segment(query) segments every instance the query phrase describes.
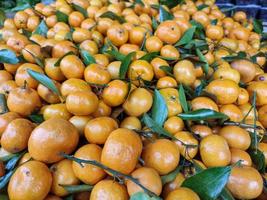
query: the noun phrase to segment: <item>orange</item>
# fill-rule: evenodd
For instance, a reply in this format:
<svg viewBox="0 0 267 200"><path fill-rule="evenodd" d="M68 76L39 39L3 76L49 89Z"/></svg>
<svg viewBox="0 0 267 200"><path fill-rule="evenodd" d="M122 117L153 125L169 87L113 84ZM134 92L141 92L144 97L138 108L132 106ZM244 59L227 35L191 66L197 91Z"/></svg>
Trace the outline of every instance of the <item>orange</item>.
<svg viewBox="0 0 267 200"><path fill-rule="evenodd" d="M178 189L182 184L185 179L184 175L182 173L178 173L173 181L170 182L165 184L163 188L162 196L165 198L166 198L168 194L176 189Z"/></svg>
<svg viewBox="0 0 267 200"><path fill-rule="evenodd" d="M21 151L27 148L28 140L32 131L35 127L33 123L28 120L21 118L17 118L19 119L15 119L9 123L2 135L1 140L1 146L6 150L12 153L16 153Z"/></svg>
<svg viewBox="0 0 267 200"><path fill-rule="evenodd" d="M243 114L240 108L233 104L226 104L228 105L224 105L220 108L220 112L221 112L228 116L231 121L237 122L241 121L241 120L243 116Z"/></svg>
<svg viewBox="0 0 267 200"><path fill-rule="evenodd" d="M192 110L205 109L210 109L212 110L219 111L218 106L213 100L208 97L198 97L194 98L191 102Z"/></svg>
<svg viewBox="0 0 267 200"><path fill-rule="evenodd" d="M108 39L116 46L120 46L124 44L128 41L129 34L127 30L121 25L120 24L116 24L114 25L113 25L108 29L107 34Z"/></svg>
<svg viewBox="0 0 267 200"><path fill-rule="evenodd" d="M8 113L1 114L0 117L0 139L2 135L9 123L15 119L20 118L19 114L18 114L15 112L6 112Z"/></svg>
<svg viewBox="0 0 267 200"><path fill-rule="evenodd" d="M249 94L251 99L252 99L253 94L255 91L256 95L256 102L257 106L262 106L266 104L267 104L267 83L265 82L251 82L247 88L247 90Z"/></svg>
<svg viewBox="0 0 267 200"><path fill-rule="evenodd" d="M130 117L126 117L121 121L120 126L120 128L124 128L136 130L140 130L142 127L141 121L136 117L134 117L128 116Z"/></svg>
<svg viewBox="0 0 267 200"><path fill-rule="evenodd" d="M120 200L128 200L129 197L128 196L127 191L124 185L121 185L117 182L113 180L102 180L95 185L92 191L90 196L90 200L109 200L113 199Z"/></svg>
<svg viewBox="0 0 267 200"><path fill-rule="evenodd" d="M27 87L25 88L20 88L20 87L11 91L8 96L7 101L7 105L10 111L12 112L16 112L21 115L23 116L27 116L29 115L35 110L41 106L41 102L37 92L33 89Z"/></svg>
<svg viewBox="0 0 267 200"><path fill-rule="evenodd" d="M143 151L142 156L143 159L145 163L145 166L150 167L156 170L160 175L164 175L167 174L172 171L176 168L179 162L180 158L180 154L178 146L173 142L167 139L158 139L153 142L148 144Z"/></svg>
<svg viewBox="0 0 267 200"><path fill-rule="evenodd" d="M52 57L55 58L59 58L63 56L69 52L73 52L73 53L77 54L77 49L73 43L69 41L59 41L61 42L57 42L57 44L53 47L52 52Z"/></svg>
<svg viewBox="0 0 267 200"><path fill-rule="evenodd" d="M116 170L122 173L129 174L133 171L136 166L138 159L141 154L142 150L142 143L140 137L133 131L124 128L120 128L111 132L104 145L101 157L101 163L112 169Z"/></svg>
<svg viewBox="0 0 267 200"><path fill-rule="evenodd" d="M9 182L8 187L8 194L10 199L15 200L25 199L29 200L44 199L49 192L52 182L52 177L50 172L47 166L44 164L38 161L28 161L30 162L25 163L18 168L12 176ZM35 188L34 190L32 189Z"/></svg>
<svg viewBox="0 0 267 200"><path fill-rule="evenodd" d="M170 133L174 135L176 133L183 130L184 128L184 124L183 120L179 117L175 116L173 116L169 118L165 121L164 125L164 129L168 131Z"/></svg>
<svg viewBox="0 0 267 200"><path fill-rule="evenodd" d="M262 153L264 154L265 159L265 163L267 163L267 144L262 142L261 141L258 145L259 150L263 152Z"/></svg>
<svg viewBox="0 0 267 200"><path fill-rule="evenodd" d="M65 159L61 161L52 165L50 169L51 169L52 177L53 178L52 185L51 189L52 193L58 196L65 196L69 193L60 185L74 185L79 184L79 180L75 175L72 168L72 161Z"/></svg>
<svg viewBox="0 0 267 200"><path fill-rule="evenodd" d="M81 79L73 78L71 78L63 82L61 86L61 90L60 91L63 96L67 96L72 93L75 92L86 92L91 91L91 88L89 84L85 81Z"/></svg>
<svg viewBox="0 0 267 200"><path fill-rule="evenodd" d="M47 120L54 117L58 117L63 119L68 120L70 119L72 115L67 109L66 104L60 103L59 104L55 104L47 105L47 106L42 108L43 110L43 116L45 120Z"/></svg>
<svg viewBox="0 0 267 200"><path fill-rule="evenodd" d="M83 78L83 75L85 67L83 63L77 56L73 55L68 55L63 58L60 63L60 68L64 76L69 79L72 78Z"/></svg>
<svg viewBox="0 0 267 200"><path fill-rule="evenodd" d="M1 84L9 80L12 80L13 78L11 74L5 70L0 70L0 84Z"/></svg>
<svg viewBox="0 0 267 200"><path fill-rule="evenodd" d="M193 125L191 128L193 133L198 135L202 138L206 137L207 136L212 134L212 132L211 128L205 125Z"/></svg>
<svg viewBox="0 0 267 200"><path fill-rule="evenodd" d="M118 126L117 122L113 119L109 117L98 117L100 118L95 118L91 120L86 124L85 129L85 136L89 143L98 144L104 144L106 141L111 132L118 128Z"/></svg>
<svg viewBox="0 0 267 200"><path fill-rule="evenodd" d="M175 199L184 200L200 200L199 196L192 190L188 188L187 188L182 187L178 188L174 190L167 195L166 200L177 200Z"/></svg>
<svg viewBox="0 0 267 200"><path fill-rule="evenodd" d="M241 81L245 82L246 83L252 81L254 78L256 73L256 69L254 64L252 62L245 60L236 60L231 63L232 68L237 70L240 73L241 77Z"/></svg>
<svg viewBox="0 0 267 200"><path fill-rule="evenodd" d="M158 173L155 169L146 167L140 167L131 173L131 176L134 178L138 179L140 184L141 184L156 195L160 195L162 190L162 184L161 179ZM128 193L130 196L135 193L139 192L143 192L143 189L141 188L133 182L131 181L127 181L126 184Z"/></svg>
<svg viewBox="0 0 267 200"><path fill-rule="evenodd" d="M168 62L160 58L154 58L150 63L153 67L154 73L156 78L158 79L166 76L166 73L161 69L159 68L162 66L169 66Z"/></svg>
<svg viewBox="0 0 267 200"><path fill-rule="evenodd" d="M88 83L97 84L106 84L110 82L111 78L111 76L105 67L99 64L91 64L85 68L84 73L84 78Z"/></svg>
<svg viewBox="0 0 267 200"><path fill-rule="evenodd" d="M72 11L74 12L70 13L68 20L68 21L70 25L70 26L75 27L79 27L84 19L85 19L82 13L77 11Z"/></svg>
<svg viewBox="0 0 267 200"><path fill-rule="evenodd" d="M241 160L241 164L245 166L250 166L252 165L252 161L250 156L246 151L238 149L232 148L230 149L231 153L231 164L235 164L239 161Z"/></svg>
<svg viewBox="0 0 267 200"><path fill-rule="evenodd" d="M74 161L73 160L72 165L73 171L76 177L86 184L95 184L99 181L104 178L105 174L104 170L100 168L93 165L83 163L83 166L82 166ZM74 156L77 158L87 160L94 160L98 162L100 162L102 148L95 144L88 144L81 147L75 152Z"/></svg>
<svg viewBox="0 0 267 200"><path fill-rule="evenodd" d="M177 87L177 83L175 79L169 76L164 76L166 77L159 78L156 85L158 89L169 88L175 88Z"/></svg>
<svg viewBox="0 0 267 200"><path fill-rule="evenodd" d="M163 42L156 36L150 36L152 37L148 37L146 40L145 46L147 51L150 52L159 52L163 46Z"/></svg>
<svg viewBox="0 0 267 200"><path fill-rule="evenodd" d="M66 99L66 104L67 110L71 113L75 115L82 115L82 116L91 114L91 113L95 112L98 106L98 98L94 93L90 91L86 92L81 91L77 91L69 94Z"/></svg>
<svg viewBox="0 0 267 200"><path fill-rule="evenodd" d="M181 32L178 25L177 25L175 21L169 21L169 20L161 23L158 27L155 33L156 36L163 42L169 44L174 44L179 40L181 36Z"/></svg>
<svg viewBox="0 0 267 200"><path fill-rule="evenodd" d="M71 123L63 119L59 118L52 118L47 120L34 129L29 139L28 145L28 149L30 154L34 159L47 163L53 163L62 160L60 153L64 153L68 154L72 152L76 147L78 143L79 137L78 131L76 129Z"/></svg>
<svg viewBox="0 0 267 200"><path fill-rule="evenodd" d="M106 116L110 116L112 111L111 107L106 104L103 100L99 100L99 103L97 108L95 112L92 113L93 117L99 117Z"/></svg>
<svg viewBox="0 0 267 200"><path fill-rule="evenodd" d="M93 118L90 116L74 116L70 118L69 121L75 126L78 131L81 137L82 136L84 135L84 130L87 123L87 122L91 120Z"/></svg>

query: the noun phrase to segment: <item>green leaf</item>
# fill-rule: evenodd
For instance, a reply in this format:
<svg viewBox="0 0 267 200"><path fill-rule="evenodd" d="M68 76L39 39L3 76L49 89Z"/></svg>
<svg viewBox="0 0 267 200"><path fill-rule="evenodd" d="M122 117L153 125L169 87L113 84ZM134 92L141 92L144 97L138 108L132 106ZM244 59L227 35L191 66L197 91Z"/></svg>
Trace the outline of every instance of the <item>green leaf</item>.
<svg viewBox="0 0 267 200"><path fill-rule="evenodd" d="M6 163L5 168L7 171L13 170L20 159L25 153L25 151L22 152L14 154L14 158L13 156L12 159L11 159Z"/></svg>
<svg viewBox="0 0 267 200"><path fill-rule="evenodd" d="M113 20L117 20L120 24L121 22L121 24L126 22L126 21L123 17L119 16L116 14L110 11L108 11L104 13L99 17L102 18L109 18Z"/></svg>
<svg viewBox="0 0 267 200"><path fill-rule="evenodd" d="M128 54L123 60L119 71L119 75L120 79L124 79L128 70L130 64L132 60L132 57L135 56L136 52L132 52Z"/></svg>
<svg viewBox="0 0 267 200"><path fill-rule="evenodd" d="M95 59L88 51L84 50L81 49L80 52L80 54L86 66L88 66L88 65L96 63L96 60Z"/></svg>
<svg viewBox="0 0 267 200"><path fill-rule="evenodd" d="M254 19L253 22L253 29L256 33L261 34L263 33L263 27L262 20L256 19Z"/></svg>
<svg viewBox="0 0 267 200"><path fill-rule="evenodd" d="M173 68L169 66L160 66L159 68L163 71L168 75L172 77L174 77L173 72L172 74Z"/></svg>
<svg viewBox="0 0 267 200"><path fill-rule="evenodd" d="M222 191L219 197L220 200L235 200L235 199L226 187L222 190Z"/></svg>
<svg viewBox="0 0 267 200"><path fill-rule="evenodd" d="M4 22L6 18L4 10L3 11L0 7L0 26L1 28L4 24Z"/></svg>
<svg viewBox="0 0 267 200"><path fill-rule="evenodd" d="M23 35L25 35L29 40L32 35L32 32L29 31L25 29L22 29L22 31Z"/></svg>
<svg viewBox="0 0 267 200"><path fill-rule="evenodd" d="M15 53L11 50L7 49L3 49L1 50L0 51L0 63L16 64L19 63L19 60Z"/></svg>
<svg viewBox="0 0 267 200"><path fill-rule="evenodd" d="M145 6L145 5L142 0L135 0L134 3L136 4L140 4L141 6Z"/></svg>
<svg viewBox="0 0 267 200"><path fill-rule="evenodd" d="M48 28L46 24L45 20L42 20L36 29L33 34L37 34L41 35L45 37L47 36Z"/></svg>
<svg viewBox="0 0 267 200"><path fill-rule="evenodd" d="M70 194L72 194L76 193L81 192L91 191L93 188L93 186L84 184L82 185L62 185L60 183L60 187L61 186Z"/></svg>
<svg viewBox="0 0 267 200"><path fill-rule="evenodd" d="M163 176L161 176L162 185L166 185L164 184L169 183L175 180L176 176L178 175L181 170L181 168L183 167L179 166L177 168L168 174Z"/></svg>
<svg viewBox="0 0 267 200"><path fill-rule="evenodd" d="M147 38L146 37L147 32L145 32L144 35L144 37L140 47L141 52L142 51L146 51L146 46L145 46Z"/></svg>
<svg viewBox="0 0 267 200"><path fill-rule="evenodd" d="M74 200L74 195L69 195L65 197L64 200Z"/></svg>
<svg viewBox="0 0 267 200"><path fill-rule="evenodd" d="M26 49L23 49L26 51L33 57L37 65L38 65L43 68L45 67L44 62L43 60L39 58L30 51Z"/></svg>
<svg viewBox="0 0 267 200"><path fill-rule="evenodd" d="M63 22L67 24L68 24L68 17L69 19L68 15L58 10L56 11L57 21L59 22Z"/></svg>
<svg viewBox="0 0 267 200"><path fill-rule="evenodd" d="M41 73L34 71L30 69L27 69L28 74L37 81L46 87L59 96L60 96L60 93L58 89L55 85L53 81L45 75Z"/></svg>
<svg viewBox="0 0 267 200"><path fill-rule="evenodd" d="M201 80L201 82L199 86L197 86L197 88L195 90L195 95L196 97L201 95L203 91L207 84L205 81Z"/></svg>
<svg viewBox="0 0 267 200"><path fill-rule="evenodd" d="M197 10L200 11L204 9L205 8L209 7L209 5L205 4L200 4L202 5L197 6Z"/></svg>
<svg viewBox="0 0 267 200"><path fill-rule="evenodd" d="M197 47L196 52L200 60L201 61L205 63L205 64L202 65L203 70L206 75L207 75L209 70L209 66L208 62L206 58L202 53L200 50L200 48L199 50Z"/></svg>
<svg viewBox="0 0 267 200"><path fill-rule="evenodd" d="M152 17L152 26L153 30L156 30L159 24L158 23L155 17Z"/></svg>
<svg viewBox="0 0 267 200"><path fill-rule="evenodd" d="M211 25L217 25L218 20L217 19L213 19L212 21L211 19Z"/></svg>
<svg viewBox="0 0 267 200"><path fill-rule="evenodd" d="M188 104L186 100L186 98L184 88L182 84L180 84L179 89L179 100L184 112L188 112L189 111Z"/></svg>
<svg viewBox="0 0 267 200"><path fill-rule="evenodd" d="M4 194L0 194L0 200L9 200L8 195Z"/></svg>
<svg viewBox="0 0 267 200"><path fill-rule="evenodd" d="M185 1L182 0L160 0L160 2L159 0L160 4L165 5L170 8L176 7L178 5L183 2Z"/></svg>
<svg viewBox="0 0 267 200"><path fill-rule="evenodd" d="M251 158L256 167L256 169L262 173L265 173L265 166L266 168L265 162L265 158L263 152L258 149L254 150L256 149L249 149L249 151L248 151Z"/></svg>
<svg viewBox="0 0 267 200"><path fill-rule="evenodd" d="M57 62L53 65L56 66L60 66L60 64L63 58L64 58L69 55L74 55L74 52L71 51L67 53L57 60Z"/></svg>
<svg viewBox="0 0 267 200"><path fill-rule="evenodd" d="M156 122L147 114L145 113L143 116L142 120L148 128L152 130L153 132L157 133L157 134L160 138L161 136L166 138L170 138L176 140L176 138L174 137L168 132L163 128Z"/></svg>
<svg viewBox="0 0 267 200"><path fill-rule="evenodd" d="M194 34L196 30L196 26L192 26L191 28L187 29L181 38L174 46L176 47L189 43L193 38Z"/></svg>
<svg viewBox="0 0 267 200"><path fill-rule="evenodd" d="M10 10L10 12L15 12L24 10L28 8L31 8L31 5L30 4L25 2L24 4L19 4L15 7Z"/></svg>
<svg viewBox="0 0 267 200"><path fill-rule="evenodd" d="M43 115L39 114L33 114L28 116L29 118L32 122L40 124L41 123L44 121Z"/></svg>
<svg viewBox="0 0 267 200"><path fill-rule="evenodd" d="M86 19L88 16L87 10L80 6L76 4L72 3L72 8L73 6L74 10L81 12L84 16Z"/></svg>
<svg viewBox="0 0 267 200"><path fill-rule="evenodd" d="M15 156L17 155L15 154L13 154L7 151L1 147L0 148L0 161L6 162L13 158Z"/></svg>
<svg viewBox="0 0 267 200"><path fill-rule="evenodd" d="M148 53L140 58L138 59L141 60L145 60L149 62L150 62L159 55L159 52L152 52Z"/></svg>
<svg viewBox="0 0 267 200"><path fill-rule="evenodd" d="M182 187L186 187L191 189L197 193L200 197L201 199L210 200L215 200L220 194L224 188L227 182L231 172L231 167L229 166L227 167L215 167L204 170L201 172L192 176L187 179L182 183Z"/></svg>
<svg viewBox="0 0 267 200"><path fill-rule="evenodd" d="M7 106L6 98L5 94L0 94L0 114L3 114L8 112L9 110Z"/></svg>
<svg viewBox="0 0 267 200"><path fill-rule="evenodd" d="M155 89L153 99L152 114L152 118L159 126L163 126L164 123L168 115L168 111L166 103L163 97L157 89Z"/></svg>
<svg viewBox="0 0 267 200"><path fill-rule="evenodd" d="M241 51L239 52L235 55L231 55L223 57L222 59L228 62L232 62L233 61L242 59L246 59L247 55L245 52Z"/></svg>
<svg viewBox="0 0 267 200"><path fill-rule="evenodd" d="M130 196L130 200L161 200L161 199L160 197L156 197L156 196L151 197L147 194L144 192L137 192Z"/></svg>
<svg viewBox="0 0 267 200"><path fill-rule="evenodd" d="M163 6L159 5L159 16L160 22L162 22L168 20L173 20L174 18L174 16L166 10Z"/></svg>
<svg viewBox="0 0 267 200"><path fill-rule="evenodd" d="M184 120L189 120L196 121L212 119L218 119L227 120L228 118L228 116L222 113L209 109L197 109L199 110L191 111L186 113L182 113L178 115L178 116Z"/></svg>
<svg viewBox="0 0 267 200"><path fill-rule="evenodd" d="M8 183L11 177L15 171L16 170L12 170L10 171L4 175L4 176L0 178L0 190L4 188L5 188L5 187Z"/></svg>
<svg viewBox="0 0 267 200"><path fill-rule="evenodd" d="M115 58L115 59L119 61L123 61L124 60L126 56L123 54L122 54L118 51L114 49L110 50L108 50L104 52L110 55Z"/></svg>

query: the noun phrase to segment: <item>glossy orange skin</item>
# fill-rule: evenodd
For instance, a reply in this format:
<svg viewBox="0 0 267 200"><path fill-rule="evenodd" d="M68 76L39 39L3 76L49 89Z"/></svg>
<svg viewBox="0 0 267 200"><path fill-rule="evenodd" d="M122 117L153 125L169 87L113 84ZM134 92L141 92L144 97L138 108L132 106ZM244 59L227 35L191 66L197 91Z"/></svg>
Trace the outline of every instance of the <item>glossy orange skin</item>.
<svg viewBox="0 0 267 200"><path fill-rule="evenodd" d="M169 58L170 59L175 60L179 59L180 55L179 51L173 46L171 45L165 45L161 48L160 55L163 57Z"/></svg>
<svg viewBox="0 0 267 200"><path fill-rule="evenodd" d="M139 78L143 79L140 81L142 82L142 80L150 81L153 79L154 75L153 68L151 64L144 60L134 60L129 67L127 75L132 80L134 84L139 85L138 78Z"/></svg>
<svg viewBox="0 0 267 200"><path fill-rule="evenodd" d="M111 180L102 180L95 185L91 193L90 200L109 200L113 199L120 200L128 200L129 197L128 196L127 191L124 185L120 185L118 182Z"/></svg>
<svg viewBox="0 0 267 200"><path fill-rule="evenodd" d="M237 100L239 93L239 88L237 84L234 81L225 79L226 80L216 79L218 80L214 80L211 82L209 84L206 88L207 92L208 92L215 95L217 97L219 105L220 104L229 104L233 103Z"/></svg>
<svg viewBox="0 0 267 200"><path fill-rule="evenodd" d="M139 46L135 44L132 44L126 43L122 45L121 45L119 49L119 52L125 55L128 55L130 53L135 52L140 50Z"/></svg>
<svg viewBox="0 0 267 200"><path fill-rule="evenodd" d="M10 199L15 200L25 199L30 200L40 200L45 198L49 192L52 182L52 177L50 172L47 166L44 164L38 161L29 161L18 168L12 176L9 182L8 187L8 194ZM35 188L34 190L32 189Z"/></svg>
<svg viewBox="0 0 267 200"><path fill-rule="evenodd" d="M45 67L44 69L46 74L51 78L56 81L62 81L66 79L66 78L63 74L60 68L61 67L58 67L54 65L58 60L57 58L48 58L46 59L45 60Z"/></svg>
<svg viewBox="0 0 267 200"><path fill-rule="evenodd" d="M242 120L243 114L239 107L235 106L237 105L231 104L226 104L228 105L224 105L220 108L220 112L221 112L228 116L231 121L238 122Z"/></svg>
<svg viewBox="0 0 267 200"><path fill-rule="evenodd" d="M60 103L58 104L53 104L49 105L44 108L43 109L43 116L45 120L47 120L54 117L58 117L63 119L68 120L71 118L72 114L67 110L66 105L67 104Z"/></svg>
<svg viewBox="0 0 267 200"><path fill-rule="evenodd" d="M170 133L174 135L176 133L183 130L184 128L184 124L183 120L179 117L175 116L173 116L169 118L164 122L164 129Z"/></svg>
<svg viewBox="0 0 267 200"><path fill-rule="evenodd" d="M233 81L237 83L237 85L240 81L240 74L236 69L228 68L220 68L214 72L213 77L215 79L228 79Z"/></svg>
<svg viewBox="0 0 267 200"><path fill-rule="evenodd" d="M231 172L227 185L227 187L234 197L240 199L253 199L259 196L261 193L263 189L263 182L262 178L260 174L255 168L242 166L244 167L234 167Z"/></svg>
<svg viewBox="0 0 267 200"><path fill-rule="evenodd" d="M153 192L157 195L160 195L162 190L162 183L160 177L158 173L155 169L146 167L140 167L131 173L131 176L139 180L140 183L148 189ZM135 193L139 192L143 192L143 189L141 188L133 182L131 181L127 181L126 184L128 193L130 196Z"/></svg>
<svg viewBox="0 0 267 200"><path fill-rule="evenodd" d="M163 45L163 42L156 36L152 36L148 38L147 38L145 46L148 52L159 52L161 49Z"/></svg>
<svg viewBox="0 0 267 200"><path fill-rule="evenodd" d="M205 27L209 24L209 20L208 16L205 12L201 11L198 11L194 13L192 17L193 19L200 23Z"/></svg>
<svg viewBox="0 0 267 200"><path fill-rule="evenodd" d="M52 178L53 178L52 185L51 189L52 193L58 196L65 196L69 193L60 185L74 185L79 184L79 180L75 175L72 168L72 161L70 160L64 159L55 164L51 166Z"/></svg>
<svg viewBox="0 0 267 200"><path fill-rule="evenodd" d="M74 12L70 13L68 21L70 25L70 26L75 27L79 27L84 19L85 19L83 14L77 11L72 11Z"/></svg>
<svg viewBox="0 0 267 200"><path fill-rule="evenodd" d="M17 119L15 119L9 123L2 135L1 140L1 145L3 148L11 153L16 153L21 151L27 148L28 140L33 129L35 128L34 124L31 121L21 118Z"/></svg>
<svg viewBox="0 0 267 200"><path fill-rule="evenodd" d="M178 25L177 25L175 21L163 21L158 27L155 33L156 36L163 42L169 44L174 44L179 40L181 36L181 32Z"/></svg>
<svg viewBox="0 0 267 200"><path fill-rule="evenodd" d="M133 131L124 128L120 128L111 132L104 145L101 157L101 163L109 167L122 173L129 174L133 171L136 166L138 159L141 154L142 150L142 143L140 137Z"/></svg>
<svg viewBox="0 0 267 200"><path fill-rule="evenodd" d="M14 18L14 22L17 28L25 28L27 27L27 23L29 16L26 12L22 11L18 11L15 15Z"/></svg>
<svg viewBox="0 0 267 200"><path fill-rule="evenodd" d="M222 27L218 25L208 25L206 31L206 36L211 39L214 40L219 40L223 38L224 34L224 32Z"/></svg>
<svg viewBox="0 0 267 200"><path fill-rule="evenodd" d="M167 195L166 200L177 200L175 199L184 200L200 200L200 199L196 193L192 190L184 187L179 187L181 188L178 188L174 190Z"/></svg>
<svg viewBox="0 0 267 200"><path fill-rule="evenodd" d="M0 70L0 84L1 84L9 80L12 80L13 78L11 74L5 70Z"/></svg>
<svg viewBox="0 0 267 200"><path fill-rule="evenodd" d="M98 107L95 112L92 113L93 118L94 117L97 117L110 116L112 111L111 107L106 104L103 100L99 100L99 102Z"/></svg>
<svg viewBox="0 0 267 200"><path fill-rule="evenodd" d="M34 90L30 88L16 88L9 93L7 100L7 105L10 111L12 112L16 112L22 116L26 116L30 115L33 111L41 106L41 102L37 92Z"/></svg>
<svg viewBox="0 0 267 200"><path fill-rule="evenodd" d="M20 118L20 115L15 112L9 112L5 113L1 115L0 116L0 139L4 131L10 122L14 120L15 119Z"/></svg>
<svg viewBox="0 0 267 200"><path fill-rule="evenodd" d="M22 54L26 61L32 63L36 63L36 61L35 57L42 59L43 57L41 51L41 47L39 45L33 44L28 44L30 45L26 45L24 49L22 50Z"/></svg>
<svg viewBox="0 0 267 200"><path fill-rule="evenodd" d="M8 94L14 89L18 87L18 86L15 82L14 80L9 80L7 81L6 81L1 84L0 85L0 93L5 94L6 94L7 97L7 93Z"/></svg>
<svg viewBox="0 0 267 200"><path fill-rule="evenodd" d="M236 102L238 106L239 105L243 105L246 104L249 100L249 95L246 89L242 88L240 88L239 95Z"/></svg>
<svg viewBox="0 0 267 200"><path fill-rule="evenodd" d="M250 155L245 151L238 149L232 148L230 149L231 153L231 164L235 164L239 161L241 160L241 164L246 166L250 166L252 165L252 161Z"/></svg>
<svg viewBox="0 0 267 200"><path fill-rule="evenodd" d="M237 70L240 73L241 77L241 81L245 82L245 83L249 82L253 80L256 74L256 70L255 66L252 62L245 60L236 60L231 63L232 68Z"/></svg>
<svg viewBox="0 0 267 200"><path fill-rule="evenodd" d="M72 78L83 78L83 75L85 67L83 63L77 56L73 55L68 55L61 60L60 64L60 68L64 76L69 79Z"/></svg>
<svg viewBox="0 0 267 200"><path fill-rule="evenodd" d="M169 88L173 88L177 87L177 83L175 79L169 76L164 76L166 77L163 77L159 79L158 80L156 86L158 89Z"/></svg>
<svg viewBox="0 0 267 200"><path fill-rule="evenodd" d="M141 121L136 117L127 117L123 119L120 124L120 128L123 128L140 130L142 127Z"/></svg>
<svg viewBox="0 0 267 200"><path fill-rule="evenodd" d="M41 84L39 84L37 88L38 95L45 101L48 103L52 104L57 103L61 102L60 101L60 97L55 93L45 86ZM60 90L60 84L58 82L54 82L55 86Z"/></svg>
<svg viewBox="0 0 267 200"><path fill-rule="evenodd" d="M216 135L209 135L202 139L202 141L200 143L200 154L203 162L207 167L226 166L230 163L231 158L231 154L227 142L222 136Z"/></svg>
<svg viewBox="0 0 267 200"><path fill-rule="evenodd" d="M119 72L121 64L121 61L114 61L108 64L110 65L107 66L107 70L110 74L112 79L118 79L119 77Z"/></svg>
<svg viewBox="0 0 267 200"><path fill-rule="evenodd" d="M71 93L76 92L86 92L91 91L91 88L89 84L85 81L81 79L72 78L63 82L61 86L61 90L60 91L63 96L67 96Z"/></svg>
<svg viewBox="0 0 267 200"><path fill-rule="evenodd" d="M90 83L97 84L107 84L111 80L111 76L107 70L102 66L98 64L91 64L85 68L84 75L85 80Z"/></svg>
<svg viewBox="0 0 267 200"><path fill-rule="evenodd" d="M174 76L179 84L180 83L187 85L192 85L196 79L195 70L194 66L192 62L188 60L184 60L177 62L173 69Z"/></svg>
<svg viewBox="0 0 267 200"><path fill-rule="evenodd" d="M166 104L167 104L168 112L168 117L174 116L182 112L182 108L180 104L178 91L176 89L172 88L167 88L159 90L159 91L165 100Z"/></svg>
<svg viewBox="0 0 267 200"><path fill-rule="evenodd" d="M78 143L79 139L79 134L76 128L69 122L63 119L59 118L51 118L41 124L36 128L34 130L31 135L29 139L28 145L28 149L30 154L34 159L47 163L53 163L62 160L62 156L59 154L63 152L67 154L72 152L76 147Z"/></svg>
<svg viewBox="0 0 267 200"><path fill-rule="evenodd" d="M179 162L180 158L180 154L178 146L173 142L169 140L165 139L158 139L153 142L154 143L149 143L145 148L142 153L142 157L145 162L145 166L153 168L161 175L163 175L167 174L176 168Z"/></svg>
<svg viewBox="0 0 267 200"><path fill-rule="evenodd" d="M118 124L113 118L107 117L98 117L100 118L95 118L91 120L86 124L85 129L85 136L89 143L98 144L104 144L106 141L111 132L117 129L118 128Z"/></svg>
<svg viewBox="0 0 267 200"><path fill-rule="evenodd" d="M211 128L207 126L203 125L193 125L191 128L193 133L198 135L202 138L203 138L209 135L213 134Z"/></svg>
<svg viewBox="0 0 267 200"><path fill-rule="evenodd" d="M209 109L217 111L219 111L217 104L211 99L207 97L198 97L194 98L191 102L192 110L205 109Z"/></svg>
<svg viewBox="0 0 267 200"><path fill-rule="evenodd" d="M104 178L105 174L104 170L100 168L93 165L87 164L83 164L84 166L83 168L80 164L73 161L72 164L73 171L76 177L80 179L83 182L87 184L91 184L91 185L95 184ZM78 149L75 153L74 156L77 158L87 160L94 160L98 162L100 162L101 155L102 151L101 147L95 144L86 144Z"/></svg>
<svg viewBox="0 0 267 200"><path fill-rule="evenodd" d="M108 29L107 33L107 36L110 40L115 46L120 46L124 44L128 41L129 35L128 31L121 25L119 24L115 24L117 25L113 25Z"/></svg>
<svg viewBox="0 0 267 200"><path fill-rule="evenodd" d="M84 116L89 115L94 112L95 112L98 106L98 97L95 95L96 94L90 91L89 91L87 92L74 92L68 95L66 99L66 104L67 110L71 113L75 115L80 115Z"/></svg>
<svg viewBox="0 0 267 200"><path fill-rule="evenodd" d="M75 126L78 131L81 137L82 136L84 135L84 130L87 123L87 122L91 120L93 118L90 116L74 116L70 118L69 121Z"/></svg>
<svg viewBox="0 0 267 200"><path fill-rule="evenodd" d="M120 80L114 80L110 82L109 82L107 87L104 88L102 95L103 100L107 105L112 106L112 107L121 105L125 100L126 97L128 93L128 87L127 83L124 82Z"/></svg>
<svg viewBox="0 0 267 200"><path fill-rule="evenodd" d="M52 51L52 57L55 58L59 58L63 56L67 53L70 52L75 52L73 53L77 54L77 50L73 43L69 41L62 41L58 42L53 48Z"/></svg>
<svg viewBox="0 0 267 200"><path fill-rule="evenodd" d="M148 30L145 28L141 26L136 26L132 28L129 32L129 41L131 44L135 44L139 46L141 45L144 39L144 38L148 36Z"/></svg>
<svg viewBox="0 0 267 200"><path fill-rule="evenodd" d="M265 82L251 82L247 88L247 90L250 96L251 99L253 95L253 92L256 92L256 97L257 95L256 101L256 105L258 106L262 106L266 104L267 104L267 83Z"/></svg>
<svg viewBox="0 0 267 200"><path fill-rule="evenodd" d="M168 62L160 58L154 58L150 63L153 67L154 73L156 78L158 79L166 76L166 73L161 69L159 68L162 66L169 66Z"/></svg>
<svg viewBox="0 0 267 200"><path fill-rule="evenodd" d="M28 63L24 63L26 64L22 64L17 70L15 77L15 81L18 86L24 86L26 80L27 84L27 86L34 89L37 88L38 84L38 81L37 81L30 76L27 71L29 69L40 73L44 73L42 69L37 65Z"/></svg>

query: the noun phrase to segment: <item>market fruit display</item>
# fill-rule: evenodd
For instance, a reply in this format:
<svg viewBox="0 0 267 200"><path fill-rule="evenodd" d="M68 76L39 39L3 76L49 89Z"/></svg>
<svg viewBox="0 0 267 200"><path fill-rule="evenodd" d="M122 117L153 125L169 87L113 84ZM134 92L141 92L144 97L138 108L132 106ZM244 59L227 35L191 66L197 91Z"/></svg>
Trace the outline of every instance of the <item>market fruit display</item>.
<svg viewBox="0 0 267 200"><path fill-rule="evenodd" d="M215 0L172 0L140 0L136 1L110 0L51 0L43 2L24 0L16 3L7 9L0 7L0 193L0 199L19 200L201 200L232 200L267 199L267 175L266 171L267 157L267 76L266 71L267 43L261 20L249 18L245 12L221 9L216 4Z"/></svg>

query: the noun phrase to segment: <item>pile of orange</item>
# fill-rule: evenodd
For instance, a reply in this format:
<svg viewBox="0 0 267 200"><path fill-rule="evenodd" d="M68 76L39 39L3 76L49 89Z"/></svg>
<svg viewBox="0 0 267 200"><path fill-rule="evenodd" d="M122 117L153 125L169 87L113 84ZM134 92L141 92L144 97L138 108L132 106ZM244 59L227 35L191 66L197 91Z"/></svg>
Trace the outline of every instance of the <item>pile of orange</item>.
<svg viewBox="0 0 267 200"><path fill-rule="evenodd" d="M243 11L235 12L229 17L215 5L215 0L180 1L150 0L127 1L119 0L57 0L48 6L40 2L34 6L16 12L13 18L6 19L0 31L0 60L1 64L0 77L0 197L16 200L59 200L63 199L86 200L147 200L164 199L169 200L266 199L267 177L266 171L267 157L267 74L263 71L266 65L267 45L260 21L249 19Z"/></svg>

